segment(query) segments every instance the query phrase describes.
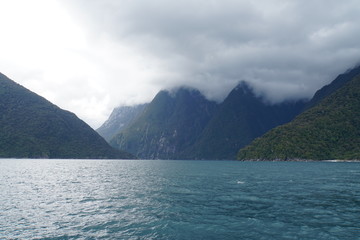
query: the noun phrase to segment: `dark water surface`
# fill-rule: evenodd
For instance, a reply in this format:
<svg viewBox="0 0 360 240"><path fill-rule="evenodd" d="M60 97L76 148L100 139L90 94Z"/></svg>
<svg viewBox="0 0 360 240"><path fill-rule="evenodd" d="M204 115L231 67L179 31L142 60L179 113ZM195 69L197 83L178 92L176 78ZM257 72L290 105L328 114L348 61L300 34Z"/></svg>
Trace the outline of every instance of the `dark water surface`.
<svg viewBox="0 0 360 240"><path fill-rule="evenodd" d="M57 160L5 160L0 160L0 239L258 239L360 239L360 163L272 162L196 161L151 161Z"/></svg>

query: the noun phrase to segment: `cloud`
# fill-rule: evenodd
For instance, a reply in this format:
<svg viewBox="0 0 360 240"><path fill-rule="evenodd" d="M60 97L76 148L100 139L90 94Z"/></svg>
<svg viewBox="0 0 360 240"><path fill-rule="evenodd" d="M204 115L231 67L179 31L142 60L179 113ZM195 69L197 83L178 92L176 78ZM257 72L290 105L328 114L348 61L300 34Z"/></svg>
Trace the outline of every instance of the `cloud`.
<svg viewBox="0 0 360 240"><path fill-rule="evenodd" d="M157 84L160 80L165 88L174 85L184 84L200 88L209 97L220 99L240 80L250 81L258 91L274 102L289 98L309 97L320 87L342 72L358 63L360 54L360 45L357 40L359 33L359 7L356 1L339 2L335 1L315 1L311 2L274 0L270 1L240 1L236 0L212 1L168 1L155 0L146 2L134 1L94 1L86 5L82 2L81 8L90 9L88 19L97 26L97 30L110 34L113 39L149 55L149 59L156 59L164 72L175 73L172 79L156 79ZM109 17L102 17L103 12L111 13Z"/></svg>
<svg viewBox="0 0 360 240"><path fill-rule="evenodd" d="M1 66L14 74L17 80L25 79L22 83L63 107L75 112L94 127L100 126L114 106L150 101L158 90L184 85L198 88L209 98L221 101L241 79L250 82L259 94L264 95L271 103L293 98L309 98L319 88L333 79L339 74L359 63L360 49L360 26L359 3L355 0L344 1L324 0L311 1L293 0L268 0L260 1L238 0L192 0L176 1L154 0L150 1L128 0L50 0L46 1L34 0L33 4L26 7L38 11L37 20L23 12L33 24L29 27L24 20L16 23L16 29L24 29L19 34L0 40L0 50L8 52L0 60ZM24 45L23 37L26 31L31 40ZM20 0L14 0L13 11L17 11ZM13 48L4 47L4 42L10 47L14 38L18 39ZM23 50L12 56L14 52L19 46ZM30 34L35 29L36 37ZM8 28L9 35L13 27ZM43 24L45 18L48 24Z"/></svg>

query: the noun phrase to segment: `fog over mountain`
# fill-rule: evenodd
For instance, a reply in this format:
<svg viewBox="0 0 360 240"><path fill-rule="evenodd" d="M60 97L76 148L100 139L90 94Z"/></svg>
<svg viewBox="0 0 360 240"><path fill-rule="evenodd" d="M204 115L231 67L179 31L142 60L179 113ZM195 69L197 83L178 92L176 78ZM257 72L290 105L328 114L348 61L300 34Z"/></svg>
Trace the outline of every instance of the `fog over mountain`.
<svg viewBox="0 0 360 240"><path fill-rule="evenodd" d="M340 73L358 64L360 59L360 18L358 1L347 1L321 0L317 1L285 0L221 0L174 1L154 0L150 1L80 0L49 1L34 0L31 5L22 0L14 0L10 7L4 3L0 3L0 26L3 30L0 49L4 53L0 58L0 70L16 80L25 79L22 84L66 109L73 111L94 127L98 127L107 118L114 107L125 104L149 102L159 90L183 85L197 88L209 99L221 101L240 80L248 81L258 94L264 95L271 103L291 98L310 98L317 89L328 83ZM17 41L10 41L16 37Z"/></svg>

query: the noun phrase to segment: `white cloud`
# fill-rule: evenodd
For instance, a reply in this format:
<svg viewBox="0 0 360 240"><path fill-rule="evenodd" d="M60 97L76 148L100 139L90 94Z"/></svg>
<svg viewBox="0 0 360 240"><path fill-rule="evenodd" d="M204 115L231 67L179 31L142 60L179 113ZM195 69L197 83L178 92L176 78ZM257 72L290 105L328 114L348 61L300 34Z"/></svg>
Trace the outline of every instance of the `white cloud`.
<svg viewBox="0 0 360 240"><path fill-rule="evenodd" d="M259 94L263 94L272 102L290 98L310 97L319 88L342 72L358 63L360 54L360 24L359 5L357 1L336 1L268 0L264 1L230 0L167 1L163 0L142 1L136 0L35 0L30 2L25 0L0 1L0 27L2 34L0 41L0 71L22 84L64 108L74 112L94 127L98 127L107 117L115 105L148 102L160 89L182 85L197 87L210 98L219 100L223 98L239 80L250 81Z"/></svg>

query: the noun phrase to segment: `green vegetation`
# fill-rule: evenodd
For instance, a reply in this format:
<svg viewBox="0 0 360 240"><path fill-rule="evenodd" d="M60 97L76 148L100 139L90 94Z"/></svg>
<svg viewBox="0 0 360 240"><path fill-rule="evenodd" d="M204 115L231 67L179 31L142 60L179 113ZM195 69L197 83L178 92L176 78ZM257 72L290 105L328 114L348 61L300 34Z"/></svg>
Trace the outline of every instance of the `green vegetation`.
<svg viewBox="0 0 360 240"><path fill-rule="evenodd" d="M110 141L115 135L124 129L132 123L143 111L147 104L138 104L140 105L129 106L125 106L119 107L114 109L109 118L103 125L96 130L106 141Z"/></svg>
<svg viewBox="0 0 360 240"><path fill-rule="evenodd" d="M255 96L252 89L243 81L234 89L230 93L224 101L219 106L216 112L207 126L195 144L191 148L186 151L185 156L191 159L236 159L236 155L239 149L250 143L254 139L260 136L270 129L279 125L290 121L304 108L304 102L300 101L296 102L286 102L279 104L272 105L264 103L262 98Z"/></svg>
<svg viewBox="0 0 360 240"><path fill-rule="evenodd" d="M251 159L264 160L278 160L301 159L315 160L338 159L360 159L360 76L357 77L343 85L343 87L326 97L313 107L301 114L291 122L282 126L275 128L256 140L248 146L240 150L238 156L238 160L247 160Z"/></svg>
<svg viewBox="0 0 360 240"><path fill-rule="evenodd" d="M318 103L323 99L336 91L346 84L346 83L350 81L355 77L360 74L360 66L355 68L354 68L342 74L341 74L334 80L329 84L323 87L315 93L315 94L309 103L308 103L306 108L308 109L314 106Z"/></svg>
<svg viewBox="0 0 360 240"><path fill-rule="evenodd" d="M260 98L256 96L247 84L243 82L237 86L220 105L205 99L199 91L181 88L174 92L161 91L135 121L111 140L111 145L132 153L141 158L154 159L235 159L239 148L244 146L273 127L289 121L304 108L304 102L290 102L274 105L267 104Z"/></svg>
<svg viewBox="0 0 360 240"><path fill-rule="evenodd" d="M79 119L72 113L61 109L41 97L10 80L4 75L0 74L0 157L3 158L132 158L130 154L118 151L110 147L103 138L102 138L84 122Z"/></svg>
<svg viewBox="0 0 360 240"><path fill-rule="evenodd" d="M141 158L154 159L178 159L183 151L194 143L210 119L217 104L207 100L201 95L199 91L191 89L181 88L174 92L163 91L159 92L153 100L145 109L141 115L127 128L122 131L111 140L111 145L129 152Z"/></svg>

